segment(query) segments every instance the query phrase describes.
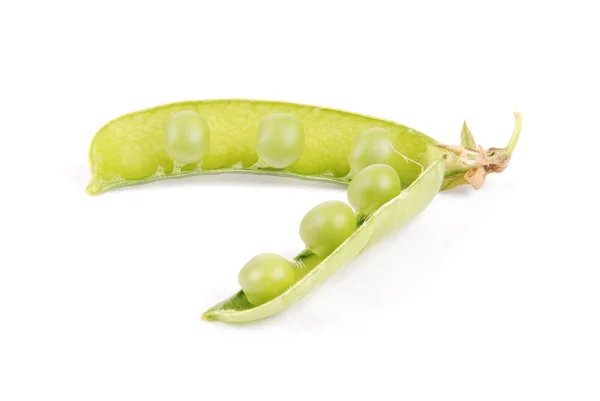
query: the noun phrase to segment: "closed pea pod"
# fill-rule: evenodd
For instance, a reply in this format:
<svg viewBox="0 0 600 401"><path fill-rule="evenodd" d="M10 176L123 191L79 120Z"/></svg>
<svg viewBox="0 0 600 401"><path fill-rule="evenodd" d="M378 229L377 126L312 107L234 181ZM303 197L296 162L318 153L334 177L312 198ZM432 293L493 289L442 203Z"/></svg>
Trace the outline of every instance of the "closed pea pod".
<svg viewBox="0 0 600 401"><path fill-rule="evenodd" d="M358 221L350 206L342 204L334 214L339 218L327 220L327 213L315 214L300 223L300 234L307 247L290 261L277 256L257 257L244 266L238 278L242 290L203 313L203 319L236 323L253 321L279 313L297 301L386 234L400 227L427 207L439 191L467 184L479 189L489 174L504 171L518 141L521 125L521 114L515 113L515 130L506 148L492 148L486 151L476 145L469 130L464 125L460 145L446 146L412 128L389 121L333 109L291 103L241 100L211 100L176 103L128 114L111 121L99 130L91 143L89 156L93 176L87 189L90 194L98 194L112 189L176 177L206 174L237 173L270 174L337 183L348 187L348 201L362 217Z"/></svg>

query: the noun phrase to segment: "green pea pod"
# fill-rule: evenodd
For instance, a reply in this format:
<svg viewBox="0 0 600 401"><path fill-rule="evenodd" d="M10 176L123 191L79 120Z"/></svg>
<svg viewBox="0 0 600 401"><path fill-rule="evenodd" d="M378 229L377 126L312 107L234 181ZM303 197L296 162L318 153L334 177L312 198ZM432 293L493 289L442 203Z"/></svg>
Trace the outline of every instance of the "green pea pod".
<svg viewBox="0 0 600 401"><path fill-rule="evenodd" d="M238 173L271 174L349 184L358 168L382 162L391 166L398 172L404 190L368 216L359 216L359 226L345 241L323 259L306 249L294 259L296 281L280 295L258 306L251 305L242 290L205 312L202 317L206 320L218 320L232 323L253 321L277 314L294 303L383 236L400 227L427 207L439 191L469 184L479 190L488 174L501 172L506 168L520 136L522 115L515 113L515 129L506 148L491 148L486 151L476 143L465 122L461 135L461 145L444 145L416 130L394 122L338 110L291 103L244 100L209 100L175 103L128 114L110 122L100 129L92 141L89 155L92 171L92 178L87 190L92 195L116 188L152 182L158 180L203 174Z"/></svg>
<svg viewBox="0 0 600 401"><path fill-rule="evenodd" d="M92 141L89 153L92 175L87 191L91 194L98 194L115 188L148 183L159 180L203 174L238 173L255 173L290 176L303 179L320 180L348 184L352 178L349 156L357 135L367 129L381 128L390 132L395 150L401 157L396 167L404 187L412 183L426 167L444 154L451 153L454 158L446 165L444 189L471 183L476 188L480 188L487 173L503 171L514 147L503 149L492 148L485 152L473 146L474 140L461 141L468 146L445 146L417 130L394 122L339 110L291 103L244 100L207 100L174 103L132 113L114 119L99 130ZM302 153L292 164L284 168L271 168L260 161L257 152L257 139L261 123L270 116L280 113L291 115L300 122L305 136ZM196 112L204 120L197 122L200 137L193 145L206 143L208 148L197 162L190 162L192 155L185 155L186 164L176 163L168 152L170 144L166 138L165 130L174 114L184 112ZM520 116L516 114L519 123L512 140L516 146L520 126Z"/></svg>
<svg viewBox="0 0 600 401"><path fill-rule="evenodd" d="M314 266L309 266L309 271L304 277L300 279L285 292L271 301L259 306L254 306L248 302L243 292L239 292L205 312L202 316L204 320L217 320L232 323L239 323L259 320L279 313L296 302L318 285L330 277L345 264L390 232L400 227L427 207L439 191L443 181L444 163L441 159L434 163L402 193L381 207L362 224L354 233L331 254ZM316 259L315 255L302 253L295 258L297 263L303 263L303 259Z"/></svg>

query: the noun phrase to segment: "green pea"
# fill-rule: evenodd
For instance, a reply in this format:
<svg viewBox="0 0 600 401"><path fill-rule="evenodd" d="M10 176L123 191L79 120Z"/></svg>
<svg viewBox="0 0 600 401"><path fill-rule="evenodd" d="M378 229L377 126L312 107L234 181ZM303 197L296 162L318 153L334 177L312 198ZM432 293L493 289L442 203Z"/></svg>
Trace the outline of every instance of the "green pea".
<svg viewBox="0 0 600 401"><path fill-rule="evenodd" d="M402 168L405 163L405 161L401 154L396 151L393 145L392 135L388 130L381 128L370 128L359 134L355 141L350 157L350 165L353 172L357 173L366 167L373 164L386 164L392 166L397 170Z"/></svg>
<svg viewBox="0 0 600 401"><path fill-rule="evenodd" d="M167 120L165 128L166 134L166 151L173 160L182 164L190 164L199 162L208 150L209 144L209 129L204 119L199 115L193 111L186 110L175 113Z"/></svg>
<svg viewBox="0 0 600 401"><path fill-rule="evenodd" d="M304 132L301 124L292 114L275 113L266 117L261 123L257 140L257 153L260 159L271 167L278 168L283 168L287 167L293 163L299 158L303 151L304 145Z"/></svg>
<svg viewBox="0 0 600 401"><path fill-rule="evenodd" d="M353 233L356 229L356 215L350 206L340 201L329 201L320 204L312 208L305 216L302 220L300 226L300 234L301 238L308 248L315 254L321 257L326 257L331 253Z"/></svg>
<svg viewBox="0 0 600 401"><path fill-rule="evenodd" d="M349 185L348 190L348 199L351 206L358 212L366 216L368 216L384 204L398 195L401 191L401 184L399 176L391 166L384 164L375 164L366 167L359 172L353 179Z"/></svg>
<svg viewBox="0 0 600 401"><path fill-rule="evenodd" d="M256 306L263 304L277 297L287 290L295 281L295 271L292 263L285 258L279 255L270 253L265 253L254 257L242 268L238 276L238 282L247 298L250 303Z"/></svg>

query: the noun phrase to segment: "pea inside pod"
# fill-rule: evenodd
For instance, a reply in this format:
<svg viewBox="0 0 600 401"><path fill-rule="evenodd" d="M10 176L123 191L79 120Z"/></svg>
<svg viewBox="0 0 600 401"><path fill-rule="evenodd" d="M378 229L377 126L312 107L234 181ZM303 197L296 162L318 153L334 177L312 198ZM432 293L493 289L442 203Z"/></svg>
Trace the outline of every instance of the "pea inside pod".
<svg viewBox="0 0 600 401"><path fill-rule="evenodd" d="M357 223L356 216L351 207L340 201L329 201L316 206L309 211L302 220L300 224L300 235L309 250L318 256L325 257L331 253L355 231Z"/></svg>
<svg viewBox="0 0 600 401"><path fill-rule="evenodd" d="M521 115L515 112L515 130L506 148L492 148L486 151L477 145L468 129L464 124L460 145L444 145L416 130L394 122L339 110L291 103L242 100L215 100L176 103L128 114L106 124L93 138L89 155L93 176L87 190L91 194L98 194L112 189L170 178L203 174L238 173L270 174L334 182L349 187L348 198L354 211L347 205L329 213L330 221L318 213L300 223L300 234L307 247L290 261L272 256L253 259L239 272L240 291L203 314L203 319L236 322L253 321L277 314L297 301L353 258L389 232L398 228L426 208L438 192L468 184L479 190L488 174L501 172L505 169L516 146L521 131Z"/></svg>
<svg viewBox="0 0 600 401"><path fill-rule="evenodd" d="M276 254L262 254L253 258L243 267L238 276L238 280L243 292L250 303L257 306L267 302L275 298L287 290L295 281L295 274L293 264L281 256Z"/></svg>
<svg viewBox="0 0 600 401"><path fill-rule="evenodd" d="M295 162L301 155L304 147L304 134L302 125L293 115L282 113L274 113L266 117L261 123L259 130L257 144L257 153L260 159L265 162L268 166L281 169L289 166Z"/></svg>
<svg viewBox="0 0 600 401"><path fill-rule="evenodd" d="M208 127L204 119L199 115L193 111L185 110L176 113L168 118L165 125L165 149L174 162L184 164L198 163L207 151L209 146L209 133Z"/></svg>
<svg viewBox="0 0 600 401"><path fill-rule="evenodd" d="M356 138L349 160L352 171L357 174L369 166L376 164L383 164L388 165L394 169L404 182L412 182L422 171L423 165L416 161L411 159L407 154L404 154L396 149L396 142L394 137L388 129L374 127L362 131Z"/></svg>
<svg viewBox="0 0 600 401"><path fill-rule="evenodd" d="M241 323L259 320L278 314L298 301L334 274L353 258L366 250L390 232L401 227L426 208L438 193L443 181L444 161L440 160L432 164L427 170L400 195L375 212L339 246L325 258L316 257L316 263L314 262L315 256L312 252L306 250L298 254L294 259L294 264L313 263L308 271L284 292L270 301L259 305L254 305L241 290L229 298L217 304L202 314L204 320L216 320L231 323Z"/></svg>
<svg viewBox="0 0 600 401"><path fill-rule="evenodd" d="M386 164L374 164L368 166L360 171L353 179L348 188L348 198L351 205L363 216L367 216L371 214L384 204L398 195L401 190L401 184L400 179L394 168Z"/></svg>

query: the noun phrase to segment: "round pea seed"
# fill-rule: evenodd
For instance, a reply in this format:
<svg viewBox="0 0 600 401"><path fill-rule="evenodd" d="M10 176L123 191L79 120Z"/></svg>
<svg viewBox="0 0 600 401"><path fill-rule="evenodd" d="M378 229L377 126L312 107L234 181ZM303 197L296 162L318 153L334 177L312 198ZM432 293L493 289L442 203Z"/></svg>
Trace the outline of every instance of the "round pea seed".
<svg viewBox="0 0 600 401"><path fill-rule="evenodd" d="M304 148L304 132L301 124L292 114L278 113L274 113L263 119L260 126L257 141L257 153L260 159L268 165L275 168L283 168L287 167L296 161L300 156Z"/></svg>
<svg viewBox="0 0 600 401"><path fill-rule="evenodd" d="M393 145L392 136L388 130L381 128L370 128L359 134L355 141L349 160L352 171L356 174L366 167L373 164L387 164L393 167L397 170L403 166L404 160L402 156L396 151Z"/></svg>
<svg viewBox="0 0 600 401"><path fill-rule="evenodd" d="M238 281L249 302L255 306L265 303L277 297L287 290L295 281L295 272L292 263L283 257L276 254L267 253L261 254L251 259L241 270L238 276Z"/></svg>
<svg viewBox="0 0 600 401"><path fill-rule="evenodd" d="M332 252L352 234L356 229L356 215L350 206L340 201L329 201L320 204L312 208L305 216L302 220L300 226L300 234L301 238L308 248L315 254L321 257L326 257Z"/></svg>
<svg viewBox="0 0 600 401"><path fill-rule="evenodd" d="M190 164L199 162L208 150L209 144L209 129L204 119L194 111L186 110L175 113L167 120L165 129L166 133L166 150L169 156L176 162L184 164Z"/></svg>
<svg viewBox="0 0 600 401"><path fill-rule="evenodd" d="M384 164L375 164L366 167L359 172L352 180L348 188L348 199L351 206L358 212L367 216L398 195L401 190L401 184L399 176L391 166Z"/></svg>

